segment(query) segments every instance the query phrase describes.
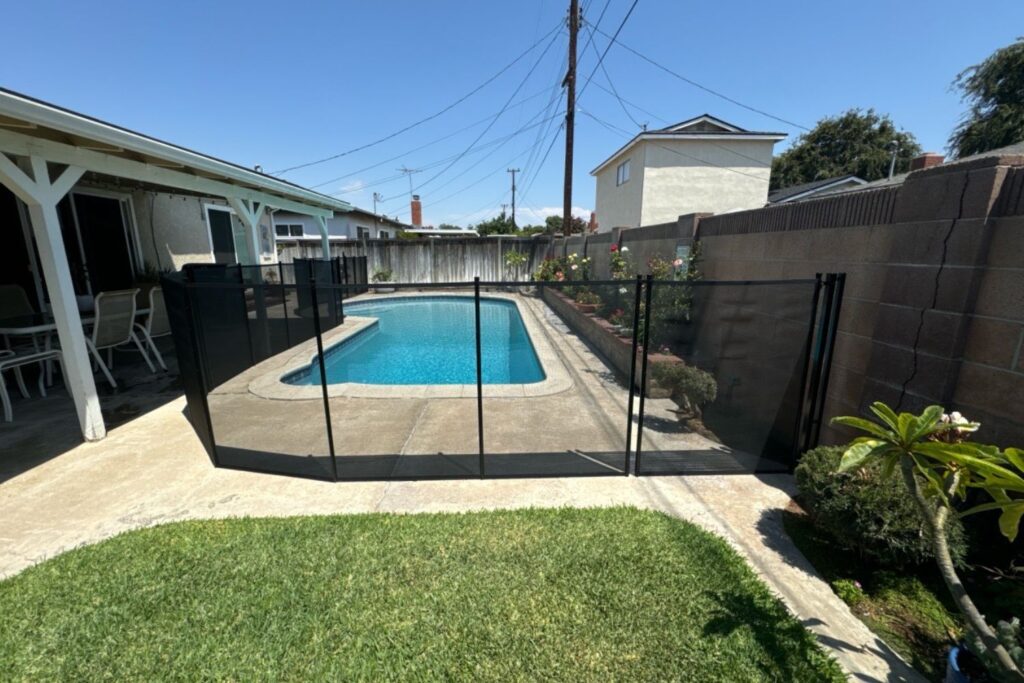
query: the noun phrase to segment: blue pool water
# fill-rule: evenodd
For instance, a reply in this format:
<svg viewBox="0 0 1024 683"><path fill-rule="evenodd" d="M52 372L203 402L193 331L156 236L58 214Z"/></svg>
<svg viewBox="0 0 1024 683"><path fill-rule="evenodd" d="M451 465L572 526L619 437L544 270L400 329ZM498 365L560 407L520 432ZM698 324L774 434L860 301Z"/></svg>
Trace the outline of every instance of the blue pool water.
<svg viewBox="0 0 1024 683"><path fill-rule="evenodd" d="M378 323L324 351L327 383L346 383L409 385L416 384L476 384L476 376L474 300L470 297L433 296L398 298L344 304L346 315L377 318ZM484 384L522 384L542 381L545 376L516 305L509 301L481 298L481 315L482 379ZM290 384L320 384L319 369L315 363L284 378Z"/></svg>

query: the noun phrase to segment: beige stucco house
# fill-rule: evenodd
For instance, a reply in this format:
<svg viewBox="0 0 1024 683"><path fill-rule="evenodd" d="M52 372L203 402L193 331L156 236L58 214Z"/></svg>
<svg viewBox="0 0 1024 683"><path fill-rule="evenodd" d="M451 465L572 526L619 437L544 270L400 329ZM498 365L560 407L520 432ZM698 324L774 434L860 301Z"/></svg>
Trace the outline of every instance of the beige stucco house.
<svg viewBox="0 0 1024 683"><path fill-rule="evenodd" d="M672 126L657 130L641 132L592 171L596 179L596 212L600 231L675 221L681 215L691 213L718 213L762 207L766 205L774 143L786 138L784 133L749 131L709 115L705 114Z"/></svg>

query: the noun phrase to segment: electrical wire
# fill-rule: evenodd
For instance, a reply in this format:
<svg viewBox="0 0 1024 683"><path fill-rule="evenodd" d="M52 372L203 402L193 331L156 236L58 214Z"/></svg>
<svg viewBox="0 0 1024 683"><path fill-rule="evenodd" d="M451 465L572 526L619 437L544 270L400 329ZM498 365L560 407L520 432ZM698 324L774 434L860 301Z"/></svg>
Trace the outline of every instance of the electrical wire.
<svg viewBox="0 0 1024 683"><path fill-rule="evenodd" d="M604 65L603 60L599 59L598 65L599 65L612 93L617 100L620 106L629 119L640 129L645 128L642 124L638 122L626 106L625 102L616 89L606 68ZM588 24L586 27L591 38L595 35L593 31ZM593 46L595 54L598 54L596 43L589 43Z"/></svg>
<svg viewBox="0 0 1024 683"><path fill-rule="evenodd" d="M292 166L272 173L272 175L279 175L300 169L324 163L374 146L391 139L438 117L446 113L472 96L497 79L531 52L552 34L556 34L561 28L561 21L555 27L495 74L478 86L452 103L437 112L404 127L379 139L333 155L316 160Z"/></svg>
<svg viewBox="0 0 1024 683"><path fill-rule="evenodd" d="M807 127L777 116L763 110L746 104L678 73L659 63L620 41L615 36L610 36L599 28L595 26L596 31L636 56L682 81L740 107L796 128L806 131L811 130Z"/></svg>
<svg viewBox="0 0 1024 683"><path fill-rule="evenodd" d="M577 102L581 99L587 87L598 69L602 64L611 47L620 33L638 4L639 0L633 0L632 4L613 35L605 49L601 54L597 64L591 72L577 96ZM595 30L601 30L596 25Z"/></svg>

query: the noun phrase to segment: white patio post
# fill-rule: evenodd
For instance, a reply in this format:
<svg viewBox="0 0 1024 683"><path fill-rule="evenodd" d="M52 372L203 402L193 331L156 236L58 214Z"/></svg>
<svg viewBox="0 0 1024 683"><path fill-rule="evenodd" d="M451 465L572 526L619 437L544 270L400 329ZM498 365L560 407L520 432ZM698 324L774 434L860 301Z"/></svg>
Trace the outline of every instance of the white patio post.
<svg viewBox="0 0 1024 683"><path fill-rule="evenodd" d="M250 246L250 252L253 263L248 265L259 265L261 261L260 256L262 252L259 237L259 222L263 212L264 206L255 201L233 197L226 197L227 201L245 226Z"/></svg>
<svg viewBox="0 0 1024 683"><path fill-rule="evenodd" d="M81 430L86 440L95 441L105 437L106 431L97 394L66 254L56 205L86 171L82 167L68 166L52 181L46 160L38 156L29 156L27 165L32 177L0 152L0 181L14 192L27 206L63 355L62 367L66 385L74 401Z"/></svg>
<svg viewBox="0 0 1024 683"><path fill-rule="evenodd" d="M322 258L327 261L331 258L329 242L329 236L326 217L321 215L314 216L321 235L321 240Z"/></svg>

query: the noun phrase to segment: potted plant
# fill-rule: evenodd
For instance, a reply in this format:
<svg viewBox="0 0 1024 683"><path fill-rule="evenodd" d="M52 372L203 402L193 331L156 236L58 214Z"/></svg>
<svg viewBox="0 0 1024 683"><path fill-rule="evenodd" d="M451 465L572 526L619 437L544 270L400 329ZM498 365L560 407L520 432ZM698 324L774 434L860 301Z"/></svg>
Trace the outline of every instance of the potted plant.
<svg viewBox="0 0 1024 683"><path fill-rule="evenodd" d="M595 293L588 289L583 288L576 292L575 297L576 306L582 312L592 314L596 312L602 303L602 299Z"/></svg>
<svg viewBox="0 0 1024 683"><path fill-rule="evenodd" d="M382 286L378 283L390 283L394 272L390 268L382 267L377 267L374 271L371 277L371 281L375 284L373 288L376 293L388 293L396 291L394 287Z"/></svg>
<svg viewBox="0 0 1024 683"><path fill-rule="evenodd" d="M966 623L966 643L951 650L947 663L947 683L960 683L985 679L966 670L973 664L980 664L992 680L1003 682L1024 682L1024 648L1018 619L991 624L973 602L958 574L948 544L946 520L952 515L964 516L998 510L1000 531L1011 543L1016 539L1024 512L1024 450L977 444L967 440L980 426L956 412L946 414L941 406L930 406L919 415L896 413L884 403L874 402L871 407L875 420L847 416L834 418L834 422L867 434L854 440L844 453L839 465L839 471L851 471L870 466L878 466L883 477L900 476L918 512L931 543L933 556L944 582ZM964 500L969 490L985 495L986 501L961 513L954 507L957 500Z"/></svg>

